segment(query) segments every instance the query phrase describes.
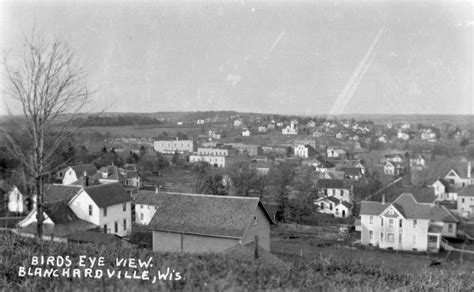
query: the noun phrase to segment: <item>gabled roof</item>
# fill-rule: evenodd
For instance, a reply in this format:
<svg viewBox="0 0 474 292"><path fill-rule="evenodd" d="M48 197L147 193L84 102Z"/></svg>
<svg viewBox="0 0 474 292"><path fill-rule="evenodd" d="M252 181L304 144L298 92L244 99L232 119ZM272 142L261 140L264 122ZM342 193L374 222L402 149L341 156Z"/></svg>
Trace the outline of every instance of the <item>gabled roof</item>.
<svg viewBox="0 0 474 292"><path fill-rule="evenodd" d="M329 196L325 198L326 200L334 202L335 204L339 204L341 201L338 199L332 196Z"/></svg>
<svg viewBox="0 0 474 292"><path fill-rule="evenodd" d="M474 185L467 185L459 191L458 196L469 197L474 197Z"/></svg>
<svg viewBox="0 0 474 292"><path fill-rule="evenodd" d="M360 215L373 215L378 216L387 208L392 205L394 207L402 214L404 218L411 219L424 219L436 222L459 222L445 207L424 203L420 203L409 193L402 193L394 202L386 204L375 202L363 201L361 204L361 208Z"/></svg>
<svg viewBox="0 0 474 292"><path fill-rule="evenodd" d="M344 180L338 179L319 179L317 183L317 188L334 189L348 189L349 187L345 182Z"/></svg>
<svg viewBox="0 0 474 292"><path fill-rule="evenodd" d="M360 214L363 215L373 215L377 216L381 214L388 206L387 204L383 204L379 202L371 201L362 201L361 203Z"/></svg>
<svg viewBox="0 0 474 292"><path fill-rule="evenodd" d="M349 203L345 201L342 201L340 204L344 206L348 209L351 209L352 207L353 206Z"/></svg>
<svg viewBox="0 0 474 292"><path fill-rule="evenodd" d="M119 181L123 180L123 176L120 174L117 166L106 166L101 168L97 171L97 172L95 176L96 179L105 179ZM106 177L103 176L103 174L106 174Z"/></svg>
<svg viewBox="0 0 474 292"><path fill-rule="evenodd" d="M83 176L85 170L88 176L94 175L97 171L97 168L92 164L79 164L77 165L72 165L65 168L62 170L67 170L68 168L72 168L76 174L76 175L78 178Z"/></svg>
<svg viewBox="0 0 474 292"><path fill-rule="evenodd" d="M340 169L347 175L352 176L357 176L362 174L362 172L361 168L355 167L344 167Z"/></svg>
<svg viewBox="0 0 474 292"><path fill-rule="evenodd" d="M417 202L424 203L433 203L436 199L434 188L430 187L426 187L410 185L403 185L399 182L390 186L385 189L380 193L378 197L381 198L380 195L384 194L387 202L394 201L397 199L400 194L405 193L409 193L413 195Z"/></svg>
<svg viewBox="0 0 474 292"><path fill-rule="evenodd" d="M67 224L74 221L78 220L78 219L74 212L71 210L66 201L61 201L63 202L58 202L44 205L44 211L51 220L56 224Z"/></svg>
<svg viewBox="0 0 474 292"><path fill-rule="evenodd" d="M112 183L108 184L104 184L86 187L83 189L97 205L100 208L106 207L127 202L132 201L131 197L119 183Z"/></svg>
<svg viewBox="0 0 474 292"><path fill-rule="evenodd" d="M160 193L150 197L156 206L158 206L158 210L148 225L154 230L204 235L221 237L242 238L245 234L247 228L250 223L257 208L260 206L270 223L273 223L272 219L258 198L248 197L217 196L193 194L167 193Z"/></svg>
<svg viewBox="0 0 474 292"><path fill-rule="evenodd" d="M66 185L56 184L53 184L49 185L45 185L44 188L44 202L47 203L52 203L57 202L68 201L72 198L80 191L82 186L76 185Z"/></svg>

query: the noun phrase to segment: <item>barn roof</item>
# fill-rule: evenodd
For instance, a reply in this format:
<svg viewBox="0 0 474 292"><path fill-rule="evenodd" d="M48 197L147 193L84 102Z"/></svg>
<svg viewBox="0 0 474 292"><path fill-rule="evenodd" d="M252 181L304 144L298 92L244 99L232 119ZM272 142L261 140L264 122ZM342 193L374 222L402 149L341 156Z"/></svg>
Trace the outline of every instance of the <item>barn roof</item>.
<svg viewBox="0 0 474 292"><path fill-rule="evenodd" d="M84 171L86 172L88 176L94 175L97 171L97 168L92 164L80 164L76 165L73 165L69 166L62 170L67 170L68 168L72 168L76 174L77 177L82 177L84 173Z"/></svg>
<svg viewBox="0 0 474 292"><path fill-rule="evenodd" d="M217 196L193 194L169 193L158 193L158 194L147 192L149 196L145 199L150 201L159 208L148 225L154 230L195 234L222 237L240 238L244 236L247 228L250 223L257 208L260 207L271 224L273 221L263 205L258 198L250 197ZM138 196L142 201L147 194L142 194L143 197Z"/></svg>

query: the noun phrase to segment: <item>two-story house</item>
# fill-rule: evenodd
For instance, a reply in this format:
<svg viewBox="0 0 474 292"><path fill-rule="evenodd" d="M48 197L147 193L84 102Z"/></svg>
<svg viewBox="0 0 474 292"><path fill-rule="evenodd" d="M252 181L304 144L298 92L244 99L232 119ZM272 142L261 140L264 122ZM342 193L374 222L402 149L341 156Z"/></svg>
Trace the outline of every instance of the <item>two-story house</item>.
<svg viewBox="0 0 474 292"><path fill-rule="evenodd" d="M351 185L340 179L319 179L317 182L317 187L319 194L319 198L314 201L319 213L330 214L334 215L335 217L339 217L346 218L352 216L352 209L353 205Z"/></svg>
<svg viewBox="0 0 474 292"><path fill-rule="evenodd" d="M460 216L464 218L471 218L474 214L474 185L468 185L461 189L457 195L457 210Z"/></svg>
<svg viewBox="0 0 474 292"><path fill-rule="evenodd" d="M371 245L386 249L403 250L428 251L432 251L436 252L440 249L442 237L456 237L458 219L443 206L427 203L418 203L414 197L408 193L403 193L394 201L390 203L369 201L362 201L360 213L361 217L361 243L364 245Z"/></svg>
<svg viewBox="0 0 474 292"><path fill-rule="evenodd" d="M92 164L81 164L79 165L72 165L65 168L57 172L57 178L62 181L62 184L67 185L71 185L69 184L75 183L82 178L86 176L92 176L97 173L97 168Z"/></svg>

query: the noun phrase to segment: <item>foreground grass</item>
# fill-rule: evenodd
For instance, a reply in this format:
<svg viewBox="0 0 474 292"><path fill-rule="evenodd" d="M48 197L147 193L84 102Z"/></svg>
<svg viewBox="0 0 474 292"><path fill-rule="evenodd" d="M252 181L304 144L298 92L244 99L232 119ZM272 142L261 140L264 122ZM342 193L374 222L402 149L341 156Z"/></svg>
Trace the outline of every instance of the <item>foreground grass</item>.
<svg viewBox="0 0 474 292"><path fill-rule="evenodd" d="M236 259L220 254L194 255L184 254L154 253L148 250L119 246L104 246L54 243L50 242L39 243L35 240L8 234L0 234L0 287L8 291L14 290L33 291L97 290L114 291L185 290L189 291L204 290L216 291L231 290L303 290L356 291L378 291L395 289L413 291L441 290L446 291L474 291L474 276L471 269L424 269L417 272L395 272L376 266L368 265L342 258L321 255L311 260L305 259L304 261L288 257L289 266L269 264L248 259ZM184 279L176 281L170 280L158 281L154 284L150 281L127 279L119 279L104 277L100 279L80 278L43 278L30 276L20 277L18 271L20 266L30 266L32 256L69 255L72 260L72 268L78 267L79 256L84 255L92 257L104 256L105 268L112 268L116 258L137 258L146 260L152 256L154 266L148 269L151 275L168 267L180 272ZM144 270L138 267L137 271Z"/></svg>

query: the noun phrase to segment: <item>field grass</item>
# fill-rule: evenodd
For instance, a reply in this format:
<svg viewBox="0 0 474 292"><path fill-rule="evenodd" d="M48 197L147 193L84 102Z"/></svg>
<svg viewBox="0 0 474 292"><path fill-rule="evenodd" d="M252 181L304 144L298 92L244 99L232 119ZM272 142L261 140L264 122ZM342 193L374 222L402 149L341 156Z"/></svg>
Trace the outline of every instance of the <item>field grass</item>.
<svg viewBox="0 0 474 292"><path fill-rule="evenodd" d="M380 254L371 255L367 252L355 252L350 249L310 248L304 258L293 255L284 255L280 257L289 263L289 267L266 263L248 258L237 259L221 254L209 254L201 255L158 253L126 246L109 245L105 246L70 244L48 242L40 243L33 239L28 239L8 234L0 234L0 287L8 291L14 290L31 291L61 291L94 290L117 291L150 291L154 290L165 291L227 291L284 290L339 291L383 291L391 289L401 289L401 291L459 291L473 291L474 285L472 266L462 265L433 268L427 268L424 262L417 258L418 265L412 266L416 262L396 254L392 254L384 265L380 265ZM104 256L105 268L111 267L116 258L134 258L147 259L151 257L155 265L147 269L153 274L168 267L180 272L185 278L177 281L164 280L153 283L149 281L128 279L117 279L104 277L99 279L81 278L43 278L30 276L20 277L18 273L19 266L29 266L32 257L41 255L69 255L73 263L71 267L79 268L77 264L79 256Z"/></svg>

